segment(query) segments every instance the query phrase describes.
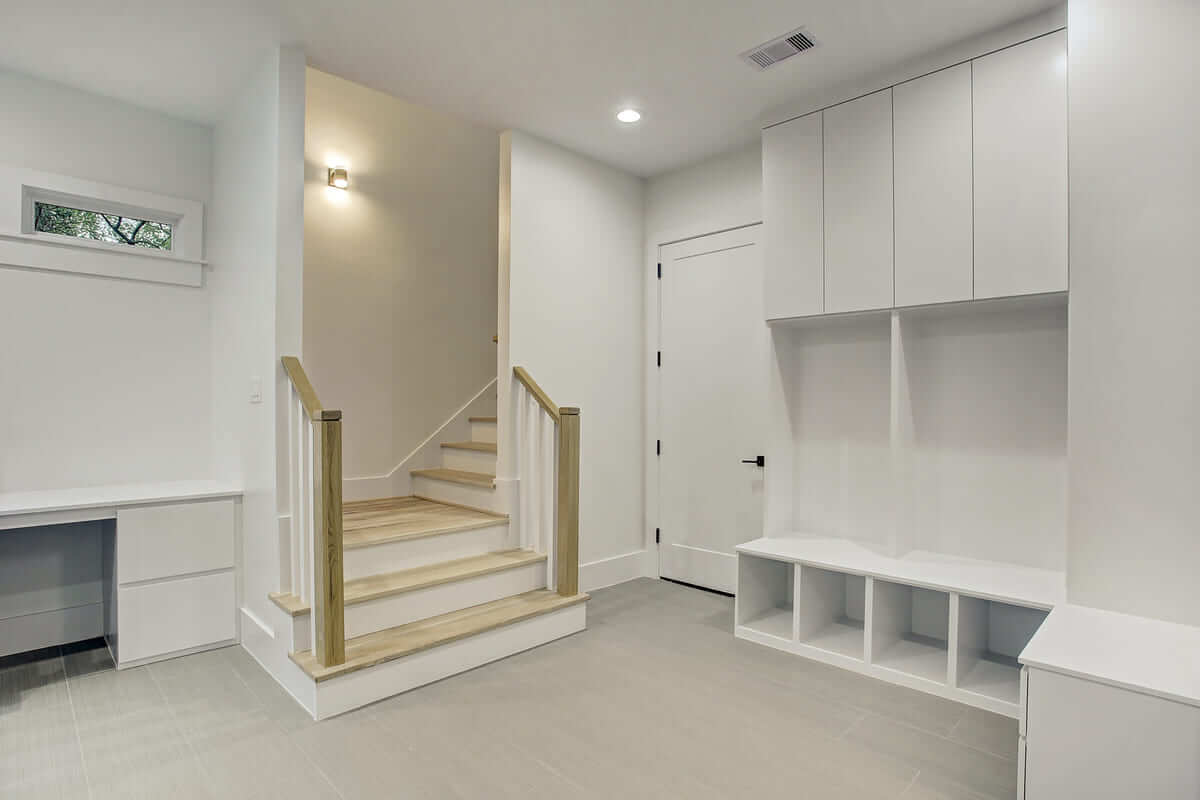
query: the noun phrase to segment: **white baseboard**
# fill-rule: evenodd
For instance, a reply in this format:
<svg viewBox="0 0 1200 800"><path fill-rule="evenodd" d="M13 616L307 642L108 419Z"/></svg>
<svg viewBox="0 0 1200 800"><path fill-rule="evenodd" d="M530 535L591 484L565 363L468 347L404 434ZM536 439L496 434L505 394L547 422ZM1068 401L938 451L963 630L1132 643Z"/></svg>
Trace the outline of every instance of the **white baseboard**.
<svg viewBox="0 0 1200 800"><path fill-rule="evenodd" d="M242 647L305 711L312 715L316 706L316 684L290 659L282 642L266 635L270 626L260 627L256 616L243 606L240 610L244 618L250 623L242 626Z"/></svg>
<svg viewBox="0 0 1200 800"><path fill-rule="evenodd" d="M621 583L644 576L645 550L640 550L621 555L586 563L580 565L579 580L581 591L587 592Z"/></svg>

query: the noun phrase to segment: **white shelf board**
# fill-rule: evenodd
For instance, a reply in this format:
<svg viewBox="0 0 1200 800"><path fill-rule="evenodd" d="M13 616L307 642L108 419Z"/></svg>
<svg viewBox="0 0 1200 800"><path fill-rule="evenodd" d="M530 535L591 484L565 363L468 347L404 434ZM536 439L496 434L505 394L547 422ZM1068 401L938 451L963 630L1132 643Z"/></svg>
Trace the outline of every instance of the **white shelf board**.
<svg viewBox="0 0 1200 800"><path fill-rule="evenodd" d="M783 538L760 538L738 546L737 552L781 561L806 564L830 570L875 577L903 584L962 594L1021 606L1050 609L1065 602L1065 573L1004 563L970 559L923 551L913 551L900 558L885 556L847 538L798 536Z"/></svg>
<svg viewBox="0 0 1200 800"><path fill-rule="evenodd" d="M793 631L793 611L789 608L776 608L767 611L750 620L742 623L743 627L749 628L760 633L791 641Z"/></svg>
<svg viewBox="0 0 1200 800"><path fill-rule="evenodd" d="M881 667L909 674L919 678L941 684L946 684L948 675L948 649L905 639L901 639L885 649L882 653L873 656L874 663Z"/></svg>
<svg viewBox="0 0 1200 800"><path fill-rule="evenodd" d="M984 659L980 659L964 676L960 676L958 682L960 689L1012 704L1018 704L1020 693L1020 668Z"/></svg>
<svg viewBox="0 0 1200 800"><path fill-rule="evenodd" d="M1200 707L1200 628L1074 605L1059 605L1051 612L1021 654L1019 661L1030 667L1053 671Z"/></svg>
<svg viewBox="0 0 1200 800"><path fill-rule="evenodd" d="M803 644L830 652L861 660L864 658L864 628L836 622L822 629L812 636L803 640Z"/></svg>

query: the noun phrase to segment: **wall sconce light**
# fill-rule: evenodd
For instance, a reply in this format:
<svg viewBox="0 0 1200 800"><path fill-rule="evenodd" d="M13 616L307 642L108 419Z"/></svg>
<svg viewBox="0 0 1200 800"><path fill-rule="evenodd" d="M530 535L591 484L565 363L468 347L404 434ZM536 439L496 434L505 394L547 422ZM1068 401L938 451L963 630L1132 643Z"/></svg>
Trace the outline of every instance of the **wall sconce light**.
<svg viewBox="0 0 1200 800"><path fill-rule="evenodd" d="M328 171L328 185L335 188L345 190L348 186L348 173L345 167L330 167Z"/></svg>

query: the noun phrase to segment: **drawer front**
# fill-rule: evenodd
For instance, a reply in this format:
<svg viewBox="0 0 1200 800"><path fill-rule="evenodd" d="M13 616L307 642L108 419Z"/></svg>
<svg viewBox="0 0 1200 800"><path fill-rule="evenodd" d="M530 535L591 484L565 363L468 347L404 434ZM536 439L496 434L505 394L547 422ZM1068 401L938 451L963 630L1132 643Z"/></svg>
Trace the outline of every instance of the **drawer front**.
<svg viewBox="0 0 1200 800"><path fill-rule="evenodd" d="M235 639L235 595L234 572L229 572L164 581L120 588L118 592L118 645L119 657L122 664L165 655L182 650Z"/></svg>
<svg viewBox="0 0 1200 800"><path fill-rule="evenodd" d="M216 500L177 504L119 509L117 513L118 561L118 580L122 584L234 567L234 549L235 513L234 500Z"/></svg>

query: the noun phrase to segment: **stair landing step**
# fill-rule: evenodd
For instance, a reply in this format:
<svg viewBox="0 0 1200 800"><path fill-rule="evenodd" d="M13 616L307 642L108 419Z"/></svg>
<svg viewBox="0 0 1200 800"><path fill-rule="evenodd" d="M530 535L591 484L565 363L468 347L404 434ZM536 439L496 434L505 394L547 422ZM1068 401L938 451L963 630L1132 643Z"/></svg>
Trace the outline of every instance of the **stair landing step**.
<svg viewBox="0 0 1200 800"><path fill-rule="evenodd" d="M497 416L469 416L469 422L474 423L497 423Z"/></svg>
<svg viewBox="0 0 1200 800"><path fill-rule="evenodd" d="M344 506L343 523L343 545L346 550L389 542L488 527L508 522L507 515L451 504L414 496L349 502Z"/></svg>
<svg viewBox="0 0 1200 800"><path fill-rule="evenodd" d="M340 665L322 668L310 651L290 654L290 658L317 682L326 680L370 667L574 605L590 598L584 592L566 598L546 589L541 589L346 640L346 662Z"/></svg>
<svg viewBox="0 0 1200 800"><path fill-rule="evenodd" d="M452 469L438 468L432 469L411 470L412 477L421 477L489 489L494 489L495 475L491 474Z"/></svg>
<svg viewBox="0 0 1200 800"><path fill-rule="evenodd" d="M489 453L493 454L497 453L497 444L492 442L464 441L462 442L451 442L441 443L441 448L448 449L458 449Z"/></svg>
<svg viewBox="0 0 1200 800"><path fill-rule="evenodd" d="M345 581L344 587L344 601L346 606L443 584L482 576L546 560L546 555L527 550L514 549L442 562L420 567ZM309 613L311 607L299 598L289 593L270 595L271 599L286 613L292 616Z"/></svg>

